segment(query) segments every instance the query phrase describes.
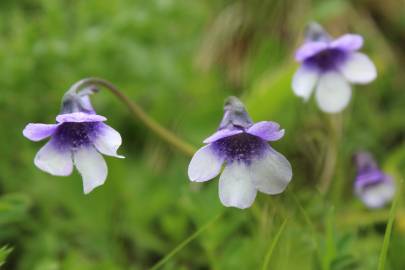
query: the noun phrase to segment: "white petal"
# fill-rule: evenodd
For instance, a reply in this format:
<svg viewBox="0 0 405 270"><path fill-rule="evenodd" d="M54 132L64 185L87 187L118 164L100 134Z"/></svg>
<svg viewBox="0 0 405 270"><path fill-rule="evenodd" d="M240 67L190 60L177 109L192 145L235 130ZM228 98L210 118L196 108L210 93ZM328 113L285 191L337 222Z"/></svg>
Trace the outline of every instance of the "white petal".
<svg viewBox="0 0 405 270"><path fill-rule="evenodd" d="M294 75L292 82L292 87L294 92L297 96L301 97L306 101L308 100L317 81L319 77L318 71L304 67L302 67L298 69Z"/></svg>
<svg viewBox="0 0 405 270"><path fill-rule="evenodd" d="M292 176L292 170L291 166L289 162L283 155L272 149L269 149L268 151L262 159L253 162L250 166L250 171L253 182L256 188L260 191L267 194L278 194L284 191L287 186L291 180Z"/></svg>
<svg viewBox="0 0 405 270"><path fill-rule="evenodd" d="M222 204L228 207L235 207L243 209L250 207L253 203L255 199L257 191L252 182L249 171L248 167L242 163L233 162L235 163L227 165L224 170L220 177L219 186L219 196Z"/></svg>
<svg viewBox="0 0 405 270"><path fill-rule="evenodd" d="M350 100L351 96L351 90L350 86L343 76L336 72L330 72L324 74L320 77L316 92L316 98L319 106L322 111L330 113L335 113L339 112L345 108L348 104Z"/></svg>
<svg viewBox="0 0 405 270"><path fill-rule="evenodd" d="M367 188L361 195L361 197L366 205L369 207L373 208L377 208L382 207L388 202L392 200L395 194L395 188L392 184L382 183L381 184L371 187Z"/></svg>
<svg viewBox="0 0 405 270"><path fill-rule="evenodd" d="M118 156L117 151L120 146L122 142L122 140L120 134L115 130L109 126L104 124L101 124L102 126L99 133L96 138L93 142L97 150L103 154L120 158L124 158L124 156L119 155Z"/></svg>
<svg viewBox="0 0 405 270"><path fill-rule="evenodd" d="M349 82L362 84L367 83L372 81L376 78L377 74L376 68L372 61L364 54L356 52L350 55L349 59L348 59L340 66L340 70L345 77Z"/></svg>
<svg viewBox="0 0 405 270"><path fill-rule="evenodd" d="M38 152L35 157L34 162L35 165L42 170L47 172L53 175L62 176L66 176L71 174L73 167L72 156L70 150L66 149L62 149L58 147L52 139L42 147Z"/></svg>
<svg viewBox="0 0 405 270"><path fill-rule="evenodd" d="M94 147L83 147L78 150L74 152L73 156L75 165L78 170L82 176L83 182L84 193L87 194L97 187L101 185L105 182L107 175L107 171L108 171L106 163L102 155L98 153Z"/></svg>
<svg viewBox="0 0 405 270"><path fill-rule="evenodd" d="M213 150L211 145L206 145L197 151L190 162L188 169L188 175L191 181L199 182L203 182L211 179L217 176L220 172L223 161L223 159L218 156Z"/></svg>

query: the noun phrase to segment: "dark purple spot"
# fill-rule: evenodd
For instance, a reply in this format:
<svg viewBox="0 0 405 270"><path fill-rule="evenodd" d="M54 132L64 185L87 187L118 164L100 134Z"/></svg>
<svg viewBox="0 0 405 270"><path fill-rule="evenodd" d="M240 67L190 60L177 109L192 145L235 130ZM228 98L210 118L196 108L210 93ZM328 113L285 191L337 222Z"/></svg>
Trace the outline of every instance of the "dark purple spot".
<svg viewBox="0 0 405 270"><path fill-rule="evenodd" d="M235 161L239 162L243 162L246 164L250 164L254 160L262 157L268 148L267 142L260 138L256 136L251 135L246 133L239 134L227 137L214 142L213 146L216 153L225 159L229 164Z"/></svg>
<svg viewBox="0 0 405 270"><path fill-rule="evenodd" d="M53 134L54 141L57 145L59 147L63 149L70 148L77 148L83 146L87 146L91 145L94 139L97 135L100 130L101 122L65 122L58 127L54 135Z"/></svg>
<svg viewBox="0 0 405 270"><path fill-rule="evenodd" d="M317 68L319 71L324 72L335 70L337 70L339 66L342 62L344 62L347 57L347 53L345 51L338 49L326 49L308 58L304 61L304 65L308 67Z"/></svg>

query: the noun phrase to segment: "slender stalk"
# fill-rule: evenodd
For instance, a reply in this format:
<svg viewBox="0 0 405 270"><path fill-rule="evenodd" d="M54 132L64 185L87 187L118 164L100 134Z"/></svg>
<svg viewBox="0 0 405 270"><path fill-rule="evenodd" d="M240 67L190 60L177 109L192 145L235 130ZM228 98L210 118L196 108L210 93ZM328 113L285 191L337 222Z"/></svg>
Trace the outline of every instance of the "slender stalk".
<svg viewBox="0 0 405 270"><path fill-rule="evenodd" d="M131 100L116 87L110 82L100 78L86 78L74 84L69 91L76 92L81 88L87 87L92 85L104 87L117 97L117 98L127 106L131 113L133 117L139 120L147 127L159 137L171 145L178 150L186 155L191 157L195 152L195 148L191 145L181 139L176 135L162 126L147 114L143 110L140 106Z"/></svg>
<svg viewBox="0 0 405 270"><path fill-rule="evenodd" d="M342 114L334 115L329 117L329 140L327 148L326 156L324 164L324 168L321 174L320 179L319 189L322 194L325 194L329 190L335 171L337 161L338 151L338 147L340 142L342 130Z"/></svg>
<svg viewBox="0 0 405 270"><path fill-rule="evenodd" d="M324 253L321 259L322 261L322 269L326 270L330 270L331 269L333 260L336 258L336 253L337 253L336 249L335 234L335 214L334 207L331 207L328 211L327 215L326 216L325 225L326 229L324 238L325 242Z"/></svg>
<svg viewBox="0 0 405 270"><path fill-rule="evenodd" d="M392 204L390 211L388 222L386 226L386 231L385 231L383 243L379 259L378 270L384 270L389 246L390 240L391 237L393 224L396 216L396 212L397 206L399 200L401 188L402 186L403 180L401 180L398 188L396 196Z"/></svg>
<svg viewBox="0 0 405 270"><path fill-rule="evenodd" d="M264 270L268 269L269 263L275 248L281 236L284 231L286 223L287 223L287 219L286 218L280 227L268 250L266 254L262 268L262 270Z"/></svg>
<svg viewBox="0 0 405 270"><path fill-rule="evenodd" d="M170 252L159 261L153 266L149 269L151 270L155 270L160 268L176 254L181 250L189 243L196 238L205 231L213 224L222 216L224 212L221 212L212 219L209 221L194 233L183 241L178 245Z"/></svg>

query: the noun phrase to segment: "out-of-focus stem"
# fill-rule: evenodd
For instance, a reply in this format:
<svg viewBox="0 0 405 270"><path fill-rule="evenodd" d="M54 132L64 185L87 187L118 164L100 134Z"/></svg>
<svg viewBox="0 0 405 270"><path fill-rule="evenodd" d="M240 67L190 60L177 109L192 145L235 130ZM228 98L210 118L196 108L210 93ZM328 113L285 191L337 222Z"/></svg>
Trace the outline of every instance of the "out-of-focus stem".
<svg viewBox="0 0 405 270"><path fill-rule="evenodd" d="M162 126L148 115L140 106L131 100L125 95L116 87L110 82L100 78L86 78L74 84L69 91L76 92L80 89L86 87L94 85L95 86L101 86L105 88L115 95L118 99L126 105L130 111L133 117L139 120L148 128L163 140L171 145L175 148L180 151L184 154L191 157L195 153L195 148L180 138L172 132Z"/></svg>
<svg viewBox="0 0 405 270"><path fill-rule="evenodd" d="M151 270L155 270L160 268L175 255L185 247L186 245L199 236L209 228L223 216L225 212L223 211L222 211L212 219L208 221L208 222L195 232L183 241L178 245L170 252L159 261L153 266L149 269Z"/></svg>
<svg viewBox="0 0 405 270"><path fill-rule="evenodd" d="M335 173L336 163L337 163L338 149L341 138L342 132L342 125L343 123L341 114L334 115L330 115L328 118L329 130L328 142L326 154L325 161L323 165L323 170L321 174L320 179L319 189L322 194L324 194L328 191Z"/></svg>

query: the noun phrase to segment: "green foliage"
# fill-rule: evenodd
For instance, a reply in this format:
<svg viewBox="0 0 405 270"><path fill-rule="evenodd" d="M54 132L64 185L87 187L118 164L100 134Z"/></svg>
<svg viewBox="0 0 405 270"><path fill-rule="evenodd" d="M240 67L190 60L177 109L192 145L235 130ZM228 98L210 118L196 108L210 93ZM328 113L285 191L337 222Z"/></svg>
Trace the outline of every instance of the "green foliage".
<svg viewBox="0 0 405 270"><path fill-rule="evenodd" d="M0 121L2 128L0 135L0 246L0 264L7 258L4 269L36 270L53 269L148 269L170 254L160 269L259 269L269 261L270 269L331 270L362 270L377 269L389 213L388 209L369 211L353 195L352 186L355 173L350 159L355 150L366 149L374 153L384 169L398 179L403 177L405 161L404 132L405 128L404 61L404 10L397 0L379 1L294 1L290 0L212 1L158 0L145 1L69 0L2 0L0 4ZM97 111L108 118L108 124L121 132L124 143L120 152L128 158L122 160L107 158L109 173L106 184L85 197L82 191L81 178L77 172L68 177L55 177L39 170L32 164L35 154L43 144L28 141L20 134L28 122L52 123L58 111L62 95L75 81L88 76L102 77L116 84L125 94L138 103L157 121L197 146L215 130L222 115L223 99L229 95L241 96L254 120L275 120L286 130L285 138L271 145L287 157L293 165L294 177L286 192L277 196L259 195L253 207L247 210L225 209L219 202L217 180L201 184L190 183L187 178L188 157L184 157L151 134L142 124L132 120L123 106L107 92L98 93L92 100ZM332 184L328 193L321 195L317 189L329 148L331 119L320 112L313 101L304 103L291 92L291 78L297 66L293 61L294 50L302 40L305 23L318 19L335 36L348 32L361 33L365 39L364 51L376 62L379 78L370 85L354 87L351 104L341 117L342 138L337 148L336 165L332 173ZM385 263L385 270L404 269L405 216L401 190ZM222 216L203 231L198 231L222 212Z"/></svg>
<svg viewBox="0 0 405 270"><path fill-rule="evenodd" d="M12 248L10 248L6 246L0 248L0 267L4 264L7 257L12 251Z"/></svg>

